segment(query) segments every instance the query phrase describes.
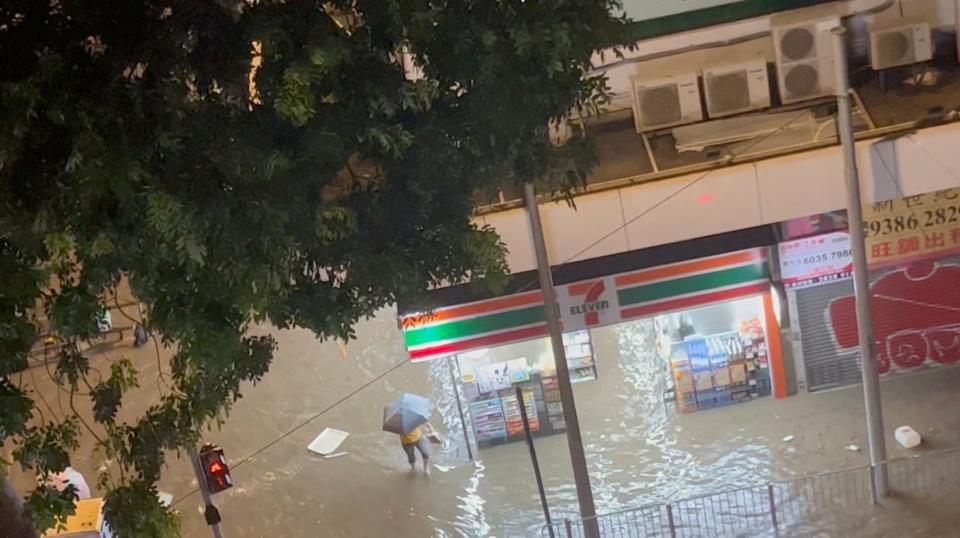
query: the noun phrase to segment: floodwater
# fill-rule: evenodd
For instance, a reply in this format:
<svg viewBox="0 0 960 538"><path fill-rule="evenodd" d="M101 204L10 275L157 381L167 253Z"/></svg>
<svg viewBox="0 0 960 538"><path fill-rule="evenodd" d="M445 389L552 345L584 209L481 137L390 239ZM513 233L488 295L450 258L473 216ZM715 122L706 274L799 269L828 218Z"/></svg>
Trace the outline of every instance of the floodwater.
<svg viewBox="0 0 960 538"><path fill-rule="evenodd" d="M468 456L447 361L402 365L375 382L370 381L405 361L405 353L393 313L386 311L358 326L358 339L343 347L331 342L321 343L306 331L276 331L280 346L271 373L234 406L223 428L211 430L205 438L222 446L233 466L234 488L215 497L223 516L224 535L231 538L347 536L472 537L539 536L544 520L526 444L515 443L474 452L473 462ZM866 447L861 392L857 387L818 394L803 394L780 401L767 399L681 416L664 400L661 368L653 354L652 326L642 322L593 331L600 378L574 387L597 510L602 513L685 498L866 463L866 453L843 450L849 444ZM960 446L960 414L952 411L960 401L960 370L947 370L884 382L884 401L891 456L906 454L892 443L892 429L906 422L925 434L925 447ZM383 405L403 392L423 393L438 402L434 424L446 435L431 476L410 472L396 436L380 431ZM792 528L789 534L807 536L878 536L895 527L912 535L934 516L941 521L955 516L906 507L909 517L828 518ZM556 520L575 516L577 506L565 435L537 438L536 445L551 511ZM171 452L161 490L174 494L186 537L207 536L189 463ZM129 400L125 417L141 413L165 388L156 375L167 357L124 346L95 358L94 366L128 355L142 371L141 389ZM305 446L327 426L351 433L340 449L348 454L328 460L308 452ZM49 415L67 404L41 368L23 380L47 398ZM98 462L87 438L73 465L93 482ZM281 440L247 461L248 457L283 436ZM18 486L29 484L27 477L18 477Z"/></svg>

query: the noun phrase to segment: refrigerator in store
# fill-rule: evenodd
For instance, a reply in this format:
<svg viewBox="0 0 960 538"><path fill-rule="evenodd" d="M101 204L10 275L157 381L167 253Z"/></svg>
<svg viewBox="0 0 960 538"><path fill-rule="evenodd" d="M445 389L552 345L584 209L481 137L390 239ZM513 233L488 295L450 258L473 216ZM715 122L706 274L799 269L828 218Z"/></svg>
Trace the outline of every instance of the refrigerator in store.
<svg viewBox="0 0 960 538"><path fill-rule="evenodd" d="M589 331L581 330L562 334L562 337L571 383L575 383L597 379L597 370Z"/></svg>

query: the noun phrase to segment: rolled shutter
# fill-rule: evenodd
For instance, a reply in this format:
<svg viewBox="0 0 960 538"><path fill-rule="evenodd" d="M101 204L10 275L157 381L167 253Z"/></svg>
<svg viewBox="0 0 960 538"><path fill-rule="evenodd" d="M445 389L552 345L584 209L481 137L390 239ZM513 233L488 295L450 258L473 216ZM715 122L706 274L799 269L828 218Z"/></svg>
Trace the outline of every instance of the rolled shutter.
<svg viewBox="0 0 960 538"><path fill-rule="evenodd" d="M853 290L852 278L796 290L796 295L803 359L808 388L810 392L854 384L861 380L859 353L839 353L828 320L828 307L831 300L852 294Z"/></svg>

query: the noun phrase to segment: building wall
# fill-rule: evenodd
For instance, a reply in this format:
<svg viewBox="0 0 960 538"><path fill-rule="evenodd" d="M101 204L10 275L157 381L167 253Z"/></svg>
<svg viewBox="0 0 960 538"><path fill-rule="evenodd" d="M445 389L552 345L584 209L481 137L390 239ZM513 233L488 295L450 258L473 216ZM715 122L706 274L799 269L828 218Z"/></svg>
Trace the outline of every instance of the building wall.
<svg viewBox="0 0 960 538"><path fill-rule="evenodd" d="M561 202L540 205L547 246L552 265L581 260L788 220L846 207L843 158L839 146L752 163L748 163L701 173L581 195L575 198L576 208ZM862 195L865 203L880 201L960 186L960 124L955 123L922 130L893 139L869 140L857 143ZM477 216L475 223L493 226L506 244L511 272L532 271L536 266L526 214L522 208Z"/></svg>
<svg viewBox="0 0 960 538"><path fill-rule="evenodd" d="M653 27L659 37L650 37L646 30L640 32L640 39L633 50L621 50L622 57L609 50L595 54L593 64L608 77L608 84L614 97L610 112L630 107L630 80L635 76L653 80L687 72L697 72L705 66L726 64L763 56L769 64L775 61L773 41L769 35L777 12L796 7L788 16L795 18L835 15L845 19L850 30L853 62L866 61L869 47L869 28L874 25L892 26L903 20L920 20L928 22L933 29L952 29L955 25L956 0L851 0L834 2L747 0L705 10L701 9L709 0L692 3L694 9L684 8L685 13L668 19L678 19L679 26L675 28L661 20L639 24ZM647 5L650 0L634 0L626 4L628 16L635 10L637 21L644 17L644 12L639 5ZM682 3L670 0L676 7ZM742 9L754 4L747 12Z"/></svg>

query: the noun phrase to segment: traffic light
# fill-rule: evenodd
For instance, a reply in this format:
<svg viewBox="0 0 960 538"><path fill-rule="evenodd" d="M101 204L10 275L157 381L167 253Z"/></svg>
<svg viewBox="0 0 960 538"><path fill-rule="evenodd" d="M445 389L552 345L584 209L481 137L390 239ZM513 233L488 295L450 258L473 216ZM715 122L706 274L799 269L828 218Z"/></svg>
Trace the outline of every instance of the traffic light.
<svg viewBox="0 0 960 538"><path fill-rule="evenodd" d="M222 449L212 444L205 444L199 454L200 463L203 471L207 487L210 493L217 493L233 487L233 483L227 463Z"/></svg>

